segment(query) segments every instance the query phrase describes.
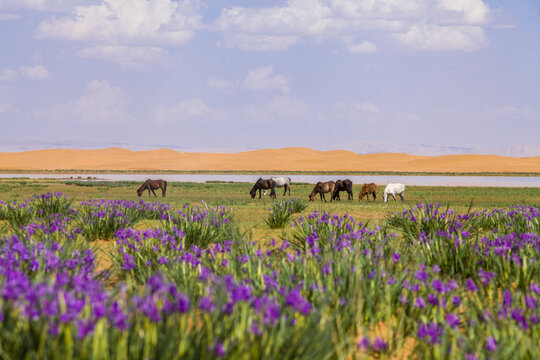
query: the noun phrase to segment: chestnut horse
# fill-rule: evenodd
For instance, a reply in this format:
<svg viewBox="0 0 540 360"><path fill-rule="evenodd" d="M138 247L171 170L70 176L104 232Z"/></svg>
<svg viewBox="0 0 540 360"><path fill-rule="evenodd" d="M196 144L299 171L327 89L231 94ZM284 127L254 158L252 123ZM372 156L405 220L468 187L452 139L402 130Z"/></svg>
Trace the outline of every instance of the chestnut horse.
<svg viewBox="0 0 540 360"><path fill-rule="evenodd" d="M352 192L353 185L352 181L348 179L344 179L346 180L338 180L336 181L334 191L333 190L332 195L331 202L333 199L340 200L339 192L342 191L347 191L348 195L348 200L352 200L353 198L353 190Z"/></svg>
<svg viewBox="0 0 540 360"><path fill-rule="evenodd" d="M259 190L259 200L261 197L261 190L266 190L271 189L270 197L274 199L276 198L276 195L275 190L276 184L274 180L270 179L265 179L259 178L256 182L253 187L250 191L251 199L255 198L257 190Z"/></svg>
<svg viewBox="0 0 540 360"><path fill-rule="evenodd" d="M150 190L157 197L156 193L153 191L160 188L162 192L162 197L166 196L167 181L161 179L157 180L155 180L147 179L139 188L137 191L137 195L140 197L145 190L149 190L148 191L150 197Z"/></svg>
<svg viewBox="0 0 540 360"><path fill-rule="evenodd" d="M335 186L335 182L333 181L330 181L326 182L318 182L309 196L309 201L313 201L318 192L320 195L321 201L322 203L323 197L325 202L326 202L325 193L333 193Z"/></svg>
<svg viewBox="0 0 540 360"><path fill-rule="evenodd" d="M377 185L374 183L370 183L368 184L363 184L360 191L359 196L359 201L362 201L364 196L368 197L367 198L367 201L369 201L369 195L372 194L373 196L373 200L376 201L377 191Z"/></svg>

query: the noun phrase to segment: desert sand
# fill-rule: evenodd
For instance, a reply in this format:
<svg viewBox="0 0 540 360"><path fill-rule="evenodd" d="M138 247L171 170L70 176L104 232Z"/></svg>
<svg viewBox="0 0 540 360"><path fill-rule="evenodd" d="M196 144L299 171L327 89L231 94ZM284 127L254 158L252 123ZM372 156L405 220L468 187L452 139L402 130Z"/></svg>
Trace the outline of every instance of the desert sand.
<svg viewBox="0 0 540 360"><path fill-rule="evenodd" d="M540 156L519 158L488 155L417 156L395 153L380 153L361 155L353 152L341 150L327 151L319 151L307 148L290 147L281 149L267 149L235 153L200 153L180 152L168 149L141 151L134 151L121 148L111 148L96 150L53 149L18 152L0 152L0 170L111 170L134 171L140 170L179 171L386 171L409 172L510 172L540 173Z"/></svg>

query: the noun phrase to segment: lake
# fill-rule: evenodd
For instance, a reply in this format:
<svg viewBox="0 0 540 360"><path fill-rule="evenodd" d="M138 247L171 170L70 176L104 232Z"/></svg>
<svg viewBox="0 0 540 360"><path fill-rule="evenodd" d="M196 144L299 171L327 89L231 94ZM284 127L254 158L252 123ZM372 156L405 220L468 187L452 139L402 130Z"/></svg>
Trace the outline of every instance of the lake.
<svg viewBox="0 0 540 360"><path fill-rule="evenodd" d="M322 181L344 179L349 178L354 184L373 183L381 185L389 183L398 182L408 185L429 186L464 186L487 187L540 187L540 177L504 176L430 176L408 175L309 175L298 174L296 175L278 174L275 176L286 176L291 178L292 182L315 183ZM153 174L149 173L141 174L120 173L116 174L97 174L85 173L61 174L45 173L41 174L33 173L0 173L0 178L56 179L62 179L70 181L143 181L149 178L160 178L170 182L191 182L204 183L210 181L243 182L253 183L260 177L269 179L270 175L243 174Z"/></svg>

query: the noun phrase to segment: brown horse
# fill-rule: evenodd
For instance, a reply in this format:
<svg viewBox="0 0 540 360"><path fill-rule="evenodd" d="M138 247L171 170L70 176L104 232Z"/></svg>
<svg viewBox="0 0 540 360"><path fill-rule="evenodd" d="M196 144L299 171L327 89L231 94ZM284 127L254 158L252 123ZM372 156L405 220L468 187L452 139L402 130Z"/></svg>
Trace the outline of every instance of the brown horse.
<svg viewBox="0 0 540 360"><path fill-rule="evenodd" d="M167 181L161 179L157 180L155 180L147 179L139 188L137 191L137 195L140 197L145 190L148 190L149 196L151 196L150 191L157 197L156 192L155 194L154 190L161 189L162 193L162 197L166 196Z"/></svg>
<svg viewBox="0 0 540 360"><path fill-rule="evenodd" d="M362 201L364 196L368 197L367 198L367 201L369 201L369 195L372 194L373 196L373 200L376 201L377 191L377 185L374 183L370 183L368 184L363 184L360 191L359 196L359 201Z"/></svg>
<svg viewBox="0 0 540 360"><path fill-rule="evenodd" d="M339 192L342 191L347 191L348 195L348 200L352 200L353 198L353 184L351 180L347 179L343 180L338 180L336 181L334 191L332 192L332 196L331 201L335 199L340 200Z"/></svg>
<svg viewBox="0 0 540 360"><path fill-rule="evenodd" d="M335 182L333 181L330 181L326 182L318 182L309 196L309 201L313 201L318 192L320 194L321 202L322 202L323 198L326 203L325 193L333 193L335 186Z"/></svg>
<svg viewBox="0 0 540 360"><path fill-rule="evenodd" d="M259 200L261 197L261 190L266 190L271 189L270 196L273 199L277 198L276 197L275 189L276 185L275 181L271 179L265 179L259 178L256 182L253 187L250 191L251 199L255 198L257 190L259 190Z"/></svg>

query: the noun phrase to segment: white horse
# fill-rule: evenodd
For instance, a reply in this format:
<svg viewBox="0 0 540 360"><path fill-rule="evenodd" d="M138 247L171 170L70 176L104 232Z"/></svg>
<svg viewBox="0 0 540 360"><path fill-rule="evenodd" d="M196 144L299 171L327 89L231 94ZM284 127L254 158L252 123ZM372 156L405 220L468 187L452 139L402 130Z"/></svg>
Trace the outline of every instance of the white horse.
<svg viewBox="0 0 540 360"><path fill-rule="evenodd" d="M289 197L290 195L290 187L291 179L288 177L272 177L271 179L275 182L275 186L276 188L281 187L285 187L285 190L283 196L285 196L288 190Z"/></svg>
<svg viewBox="0 0 540 360"><path fill-rule="evenodd" d="M394 199L396 202L396 198L395 195L399 195L403 203L404 199L404 198L403 194L405 189L405 185L401 183L389 183L385 188L383 195L384 202L387 202L388 200L389 195L391 195Z"/></svg>

